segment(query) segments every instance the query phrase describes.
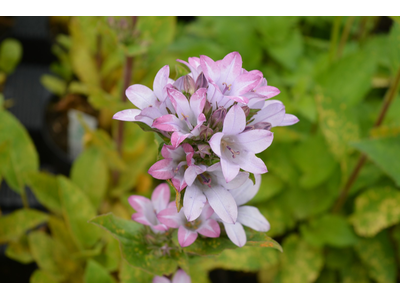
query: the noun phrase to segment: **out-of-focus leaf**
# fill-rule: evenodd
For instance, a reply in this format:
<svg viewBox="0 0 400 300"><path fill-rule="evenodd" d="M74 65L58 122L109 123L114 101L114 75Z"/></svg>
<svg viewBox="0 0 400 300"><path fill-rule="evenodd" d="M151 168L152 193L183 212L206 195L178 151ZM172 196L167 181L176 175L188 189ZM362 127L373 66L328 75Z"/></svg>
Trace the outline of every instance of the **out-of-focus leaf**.
<svg viewBox="0 0 400 300"><path fill-rule="evenodd" d="M312 136L298 146L291 152L292 156L292 159L303 172L303 176L300 180L300 186L306 189L310 189L315 187L327 180L334 170L337 163L329 152L322 135L315 135L317 136Z"/></svg>
<svg viewBox="0 0 400 300"><path fill-rule="evenodd" d="M262 205L259 205L258 207L260 211L267 219L271 225L271 229L268 233L271 237L278 236L282 235L284 233L295 226L295 221L293 217L290 213L290 211L285 202L280 198L276 198Z"/></svg>
<svg viewBox="0 0 400 300"><path fill-rule="evenodd" d="M400 163L397 163L400 151L400 135L395 137L390 137L374 139L367 140L363 140L358 142L352 143L354 147L367 154L369 158L375 162L384 172L394 180L396 184L400 187Z"/></svg>
<svg viewBox="0 0 400 300"><path fill-rule="evenodd" d="M369 283L370 281L368 277L368 273L367 270L360 262L356 261L352 261L344 268L340 270L340 273L341 279L343 283Z"/></svg>
<svg viewBox="0 0 400 300"><path fill-rule="evenodd" d="M54 76L46 74L41 76L40 80L42 84L45 88L51 92L56 95L61 96L65 94L67 87L67 82Z"/></svg>
<svg viewBox="0 0 400 300"><path fill-rule="evenodd" d="M49 226L50 231L54 240L55 240L62 244L69 253L73 253L79 250L70 231L67 225L63 219L54 216L50 216L48 224Z"/></svg>
<svg viewBox="0 0 400 300"><path fill-rule="evenodd" d="M337 281L337 276L336 272L333 271L328 269L323 269L320 274L316 281L316 283L336 283Z"/></svg>
<svg viewBox="0 0 400 300"><path fill-rule="evenodd" d="M127 260L132 266L140 268L157 275L169 274L174 272L178 266L178 264L185 263L185 255L177 250L171 250L169 255L158 255L148 248L144 241L140 230L143 226L132 221L118 218L111 213L99 216L89 221L112 233L115 238L119 240L123 258Z"/></svg>
<svg viewBox="0 0 400 300"><path fill-rule="evenodd" d="M22 47L21 43L19 41L12 38L8 38L4 40L3 40L1 44L0 45L0 69L3 71L8 74L12 73L17 65L21 59L23 50Z"/></svg>
<svg viewBox="0 0 400 300"><path fill-rule="evenodd" d="M388 186L385 187L371 188L357 197L355 201L355 210L353 214L350 218L350 221L354 226L355 231L361 236L368 237L373 237L382 230L391 226L399 222L400 220L400 191Z"/></svg>
<svg viewBox="0 0 400 300"><path fill-rule="evenodd" d="M107 272L107 270L98 263L93 260L88 260L85 271L84 276L84 282L87 283L114 283L116 282L114 278Z"/></svg>
<svg viewBox="0 0 400 300"><path fill-rule="evenodd" d="M10 187L15 191L20 194L24 192L24 176L26 172L38 170L39 161L38 156L33 143L27 131L15 117L9 112L0 110L0 172L4 177Z"/></svg>
<svg viewBox="0 0 400 300"><path fill-rule="evenodd" d="M304 224L300 226L300 230L305 240L312 245L317 246L329 245L336 247L344 247L352 245L357 242L357 238L352 229L344 217L337 215L332 215L326 214L319 218L311 220L308 224Z"/></svg>
<svg viewBox="0 0 400 300"><path fill-rule="evenodd" d="M282 260L280 277L280 281L286 283L299 283L314 282L318 277L323 265L323 259L322 249L311 246L303 240L296 234L292 234L284 240L283 245L284 252L282 256Z"/></svg>
<svg viewBox="0 0 400 300"><path fill-rule="evenodd" d="M319 93L316 97L318 111L319 113L320 126L330 149L335 158L342 163L342 170L346 171L347 167L346 156L350 149L348 143L359 139L359 127L357 118L350 106L341 99L337 97L333 98Z"/></svg>
<svg viewBox="0 0 400 300"><path fill-rule="evenodd" d="M121 259L120 251L119 246L118 240L114 239L109 233L110 237L105 247L104 252L99 255L95 256L93 259L95 260L103 266L107 271L112 272L116 271L118 269Z"/></svg>
<svg viewBox="0 0 400 300"><path fill-rule="evenodd" d="M26 177L26 182L27 184L33 192L36 198L41 204L54 213L58 214L62 214L62 208L59 196L57 180L55 176L47 173L41 172L29 172Z"/></svg>
<svg viewBox="0 0 400 300"><path fill-rule="evenodd" d="M32 209L19 209L5 216L0 217L0 243L11 241L17 241L20 236L24 234L27 230L31 229L47 221L48 219L48 215L42 212Z"/></svg>
<svg viewBox="0 0 400 300"><path fill-rule="evenodd" d="M398 16L389 16L390 18L399 24L400 24L400 17Z"/></svg>
<svg viewBox="0 0 400 300"><path fill-rule="evenodd" d="M393 75L397 73L397 71L400 66L400 24L396 23L394 23L390 31L389 37L388 50L388 54L390 63L390 67Z"/></svg>
<svg viewBox="0 0 400 300"><path fill-rule="evenodd" d="M355 248L364 266L368 269L368 273L371 278L380 283L396 282L397 270L394 250L387 231L383 231L372 238L364 239L360 239Z"/></svg>
<svg viewBox="0 0 400 300"><path fill-rule="evenodd" d="M90 147L85 149L74 162L71 171L71 179L91 200L93 207L97 208L105 196L107 189L109 178L109 174L106 159L101 151L95 147Z"/></svg>
<svg viewBox="0 0 400 300"><path fill-rule="evenodd" d="M4 109L3 105L4 107L4 101L5 103L4 96L1 92L0 94L0 110L3 110ZM1 75L2 75L0 71L0 85L2 85L3 81L2 82Z"/></svg>
<svg viewBox="0 0 400 300"><path fill-rule="evenodd" d="M395 226L391 232L391 236L393 240L395 243L397 251L396 254L398 259L400 259L400 224L399 224Z"/></svg>
<svg viewBox="0 0 400 300"><path fill-rule="evenodd" d="M6 256L21 263L26 264L33 262L33 258L30 252L28 242L26 235L24 235L17 241L10 241L5 252Z"/></svg>
<svg viewBox="0 0 400 300"><path fill-rule="evenodd" d="M87 222L96 215L96 211L92 205L89 198L72 182L64 176L58 176L57 179L61 202L63 206L63 210L64 216L73 235L81 249L89 248L95 244L101 236L101 230L90 224Z"/></svg>
<svg viewBox="0 0 400 300"><path fill-rule="evenodd" d="M318 74L317 81L323 88L325 96L332 98L332 104L336 104L337 107L344 106L351 107L361 102L371 87L372 78L377 65L377 56L372 55L372 53L367 51L360 51L344 57L338 61L321 74ZM344 122L341 126L345 127Z"/></svg>
<svg viewBox="0 0 400 300"><path fill-rule="evenodd" d="M251 204L259 203L260 202L264 202L280 192L284 188L284 184L278 177L273 174L265 173L267 174L262 174L262 183L258 192L251 201Z"/></svg>
<svg viewBox="0 0 400 300"><path fill-rule="evenodd" d="M147 283L151 282L154 276L154 275L151 274L139 268L133 266L128 263L124 260L122 260L119 275L120 281L123 283Z"/></svg>
<svg viewBox="0 0 400 300"><path fill-rule="evenodd" d="M55 258L56 252L57 250L55 244L52 238L43 232L39 231L34 231L28 235L29 245L32 255L40 269L49 273L55 280L60 281L64 279L63 271L61 266L57 262Z"/></svg>
<svg viewBox="0 0 400 300"><path fill-rule="evenodd" d="M57 283L58 281L51 275L47 272L40 269L36 269L32 274L30 278L30 283Z"/></svg>

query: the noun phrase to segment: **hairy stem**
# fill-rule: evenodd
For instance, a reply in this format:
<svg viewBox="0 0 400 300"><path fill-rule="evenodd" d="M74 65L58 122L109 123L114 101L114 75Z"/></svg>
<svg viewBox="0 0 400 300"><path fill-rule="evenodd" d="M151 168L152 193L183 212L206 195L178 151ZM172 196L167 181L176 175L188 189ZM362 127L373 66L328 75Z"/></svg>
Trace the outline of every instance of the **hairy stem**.
<svg viewBox="0 0 400 300"><path fill-rule="evenodd" d="M364 154L362 154L359 159L348 180L344 187L340 193L338 198L332 210L332 212L336 213L340 211L344 204L346 200L351 187L358 177L359 173L367 159L367 156ZM397 93L399 87L400 79L400 68L399 68L396 75L389 88L385 95L382 107L377 119L373 126L374 127L379 127L382 123L390 105L393 101Z"/></svg>

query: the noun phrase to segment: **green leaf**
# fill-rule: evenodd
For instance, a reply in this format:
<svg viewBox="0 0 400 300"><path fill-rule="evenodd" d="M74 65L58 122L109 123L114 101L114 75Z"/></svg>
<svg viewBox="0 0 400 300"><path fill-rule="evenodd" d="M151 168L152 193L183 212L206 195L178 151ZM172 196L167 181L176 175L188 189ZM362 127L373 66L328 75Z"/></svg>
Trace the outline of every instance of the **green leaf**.
<svg viewBox="0 0 400 300"><path fill-rule="evenodd" d="M328 148L322 135L319 134L315 136L311 136L306 140L300 144L291 152L292 156L292 159L303 173L303 177L300 180L300 187L307 189L311 189L319 185L328 179L333 172L337 164L333 156L329 153Z"/></svg>
<svg viewBox="0 0 400 300"><path fill-rule="evenodd" d="M61 267L57 262L55 258L56 256L56 246L53 239L45 233L40 231L34 231L28 235L29 246L32 254L38 266L44 271L50 274L55 280L60 281L64 279L63 271Z"/></svg>
<svg viewBox="0 0 400 300"><path fill-rule="evenodd" d="M283 190L285 186L281 179L273 174L267 173L261 175L262 179L261 181L262 183L258 192L251 201L252 204L257 203L264 202L269 199L271 198ZM249 173L252 174L254 173Z"/></svg>
<svg viewBox="0 0 400 300"><path fill-rule="evenodd" d="M48 215L42 212L32 209L19 209L5 216L0 217L0 243L12 241L16 241L28 230L34 228L48 220Z"/></svg>
<svg viewBox="0 0 400 300"><path fill-rule="evenodd" d="M382 231L373 238L365 239L360 239L360 240L355 247L355 249L363 264L367 267L369 276L376 281L380 283L385 283L396 282L397 274L397 270L394 250L387 231Z"/></svg>
<svg viewBox="0 0 400 300"><path fill-rule="evenodd" d="M4 40L3 40L1 44L0 45L0 69L4 71L4 72L8 74L12 73L22 57L22 53L23 51L21 43L19 41L12 38L8 38Z"/></svg>
<svg viewBox="0 0 400 300"><path fill-rule="evenodd" d="M34 261L29 248L27 237L28 236L24 235L17 241L13 241L9 242L6 250L5 253L6 256L21 263L26 264L30 263Z"/></svg>
<svg viewBox="0 0 400 300"><path fill-rule="evenodd" d="M107 270L98 263L92 260L88 260L85 271L84 276L84 282L87 283L114 283L116 282L114 278L109 274Z"/></svg>
<svg viewBox="0 0 400 300"><path fill-rule="evenodd" d="M300 230L305 240L312 245L317 246L329 245L335 247L346 247L354 244L357 242L357 238L352 229L344 217L336 215L332 215L326 214L316 219L312 220L307 224L300 225Z"/></svg>
<svg viewBox="0 0 400 300"><path fill-rule="evenodd" d="M26 178L26 182L27 184L33 192L37 200L44 206L51 211L56 214L62 214L62 208L59 196L57 180L55 176L47 173L41 172L28 172Z"/></svg>
<svg viewBox="0 0 400 300"><path fill-rule="evenodd" d="M108 166L107 165L106 160L102 152L97 147L89 147L82 152L76 160L75 160L71 170L71 179L91 200L93 207L98 208L101 202L104 198L106 194L109 178Z"/></svg>
<svg viewBox="0 0 400 300"><path fill-rule="evenodd" d="M368 273L366 268L359 262L358 261L354 261L349 263L346 267L340 270L340 274L342 282L345 283L369 283L370 281L368 277Z"/></svg>
<svg viewBox="0 0 400 300"><path fill-rule="evenodd" d="M64 217L77 243L81 249L93 247L92 246L97 242L101 236L101 230L90 224L87 222L96 215L96 211L92 205L89 198L72 182L64 176L58 176L57 179L61 202L63 206L63 211Z"/></svg>
<svg viewBox="0 0 400 300"><path fill-rule="evenodd" d="M56 283L58 282L53 276L42 270L38 269L32 273L32 274L30 278L30 283Z"/></svg>
<svg viewBox="0 0 400 300"><path fill-rule="evenodd" d="M400 25L397 21L396 23L394 23L390 31L389 37L389 41L387 45L388 55L390 64L389 65L390 68L393 75L394 76L397 72L400 65Z"/></svg>
<svg viewBox="0 0 400 300"><path fill-rule="evenodd" d="M38 155L31 139L27 131L13 115L7 111L0 111L0 172L4 177L10 187L19 194L24 193L24 176L26 172L38 170L39 162Z"/></svg>
<svg viewBox="0 0 400 300"><path fill-rule="evenodd" d="M119 274L120 281L123 283L148 283L152 282L154 275L143 270L139 268L133 266L128 263L124 260L122 260L121 266Z"/></svg>
<svg viewBox="0 0 400 300"><path fill-rule="evenodd" d="M55 216L51 215L48 223L50 231L54 240L58 242L63 245L63 246L68 252L69 253L74 253L78 251L79 250L77 245L65 221L62 219Z"/></svg>
<svg viewBox="0 0 400 300"><path fill-rule="evenodd" d="M395 181L396 185L400 187L400 164L395 163L398 159L398 155L400 152L400 135L395 137L388 137L375 139L363 140L358 142L352 143L354 147L368 155L368 157L390 177Z"/></svg>
<svg viewBox="0 0 400 300"><path fill-rule="evenodd" d="M67 87L67 82L55 76L45 74L41 76L40 81L45 88L52 93L59 96L63 96L65 94Z"/></svg>
<svg viewBox="0 0 400 300"><path fill-rule="evenodd" d="M114 239L109 233L110 238L107 243L105 247L104 252L92 258L95 260L99 263L107 270L110 272L113 272L117 270L120 264L121 258L118 240Z"/></svg>
<svg viewBox="0 0 400 300"><path fill-rule="evenodd" d="M350 221L353 225L355 230L360 236L367 237L373 237L382 230L400 222L400 191L388 186L385 187L380 187L367 190L356 198L355 203L355 211L350 217Z"/></svg>
<svg viewBox="0 0 400 300"><path fill-rule="evenodd" d="M389 16L389 18L390 18L399 24L400 24L400 17L398 16Z"/></svg>
<svg viewBox="0 0 400 300"><path fill-rule="evenodd" d="M185 248L186 252L189 253L199 255L216 255L227 249L237 249L238 247L230 241L229 237L209 238L205 238L199 237L193 244ZM282 247L274 240L265 234L265 233L253 231L255 230L246 229L247 242L245 246L248 247L254 247L273 248L282 251Z"/></svg>
<svg viewBox="0 0 400 300"><path fill-rule="evenodd" d="M91 220L91 223L95 224L112 233L115 238L120 242L120 245L122 256L131 265L147 271L156 275L169 274L175 272L179 264L185 263L185 255L178 250L180 249L172 249L169 255L159 255L151 250L145 243L141 229L143 226L130 220L126 220L115 217L112 213L99 216Z"/></svg>
<svg viewBox="0 0 400 300"><path fill-rule="evenodd" d="M286 283L301 283L314 282L318 277L323 265L323 255L321 249L312 246L300 239L299 235L293 234L284 240L282 247L283 246L284 251L282 259L280 275L280 281Z"/></svg>

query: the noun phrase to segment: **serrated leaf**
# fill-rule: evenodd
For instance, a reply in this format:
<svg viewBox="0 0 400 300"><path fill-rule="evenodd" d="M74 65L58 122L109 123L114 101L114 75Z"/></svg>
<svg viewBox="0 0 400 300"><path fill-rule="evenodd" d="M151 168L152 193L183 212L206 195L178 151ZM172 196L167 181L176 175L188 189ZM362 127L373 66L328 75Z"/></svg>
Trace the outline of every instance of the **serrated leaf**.
<svg viewBox="0 0 400 300"><path fill-rule="evenodd" d="M357 197L355 201L355 211L350 217L350 221L353 225L355 230L360 236L367 237L373 237L382 230L391 226L399 222L400 220L400 191L397 190L389 186L385 187L380 187L368 190Z"/></svg>
<svg viewBox="0 0 400 300"><path fill-rule="evenodd" d="M7 38L2 41L0 45L0 69L6 73L8 74L12 73L22 57L22 53L23 51L21 43L17 40L12 38Z"/></svg>
<svg viewBox="0 0 400 300"><path fill-rule="evenodd" d="M48 220L48 215L42 212L32 209L19 209L5 216L0 217L0 243L11 241L16 241L28 230L34 228Z"/></svg>
<svg viewBox="0 0 400 300"><path fill-rule="evenodd" d="M26 172L38 170L39 162L38 155L29 134L19 121L9 112L0 110L0 171L9 186L15 191L20 194L24 192L24 176Z"/></svg>
<svg viewBox="0 0 400 300"><path fill-rule="evenodd" d="M368 155L369 158L389 176L395 181L396 185L400 187L400 164L397 163L400 151L400 136L396 136L394 137L389 137L374 139L364 140L357 142L351 143L354 147Z"/></svg>
<svg viewBox="0 0 400 300"><path fill-rule="evenodd" d="M116 282L114 278L109 274L107 270L98 263L93 260L88 260L85 271L84 276L84 282L87 283L114 283Z"/></svg>
<svg viewBox="0 0 400 300"><path fill-rule="evenodd" d="M41 172L29 172L26 176L26 182L27 184L33 192L37 200L45 207L51 211L56 214L62 214L62 208L61 203L59 197L57 180L55 176L47 173Z"/></svg>
<svg viewBox="0 0 400 300"><path fill-rule="evenodd" d="M380 283L385 283L396 282L397 274L397 270L394 250L387 231L383 231L372 238L362 239L355 245L355 249L362 262L366 267L371 278Z"/></svg>
<svg viewBox="0 0 400 300"><path fill-rule="evenodd" d="M89 221L112 233L115 238L120 242L120 247L123 258L129 262L132 266L137 267L157 275L169 274L174 272L178 266L178 263L182 263L185 259L185 255L177 250L171 250L169 255L156 256L145 244L140 230L143 226L130 220L126 220L115 217L112 213L99 216Z"/></svg>
<svg viewBox="0 0 400 300"><path fill-rule="evenodd" d="M335 215L331 215L327 214L319 218L312 220L307 224L300 225L300 230L305 240L310 244L319 247L325 245L329 245L335 247L346 247L354 244L357 242L357 238L352 229L350 225L343 216Z"/></svg>
<svg viewBox="0 0 400 300"><path fill-rule="evenodd" d="M64 217L74 238L81 249L90 248L96 243L101 236L101 230L90 224L87 222L96 215L96 211L89 199L72 181L63 176L58 176L57 179L60 197L63 208Z"/></svg>
<svg viewBox="0 0 400 300"><path fill-rule="evenodd" d="M322 249L310 245L303 240L296 234L292 234L284 240L283 245L284 252L282 256L281 268L279 280L284 283L301 283L314 282L318 277L323 265L323 258Z"/></svg>
<svg viewBox="0 0 400 300"><path fill-rule="evenodd" d="M71 180L89 197L94 208L97 208L106 195L109 178L108 166L107 165L106 160L102 152L97 147L90 147L85 149L74 162L71 171Z"/></svg>
<svg viewBox="0 0 400 300"><path fill-rule="evenodd" d="M56 95L61 96L65 94L67 87L67 82L55 76L45 74L41 76L40 81L41 83L47 90Z"/></svg>

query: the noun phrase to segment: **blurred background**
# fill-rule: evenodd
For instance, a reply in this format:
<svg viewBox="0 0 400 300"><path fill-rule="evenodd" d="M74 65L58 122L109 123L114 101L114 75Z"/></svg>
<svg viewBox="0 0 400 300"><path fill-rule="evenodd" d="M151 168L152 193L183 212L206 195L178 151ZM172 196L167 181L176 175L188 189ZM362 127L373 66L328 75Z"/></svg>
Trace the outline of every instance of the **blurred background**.
<svg viewBox="0 0 400 300"><path fill-rule="evenodd" d="M291 127L274 128L275 142L259 156L266 162L269 172L263 175L260 191L250 203L258 207L272 225L268 234L282 245L284 253L271 249L247 247L225 251L217 257L195 257L190 260L190 274L193 282L399 282L400 250L400 106L399 93L400 69L400 17L0 17L0 282L150 282L153 276L126 263L120 257L118 243L110 236L99 232L84 220L109 212L128 220L134 211L127 202L128 195L139 194L149 197L157 183L146 171L157 159L157 147L152 133L142 131L136 124L111 120L114 112L133 107L123 96L126 85L143 84L151 88L157 71L166 64L170 66L172 80L188 72L175 60L206 55L217 61L232 51L239 51L246 70L260 70L271 85L280 89L281 93L274 98L285 103L287 113L295 114L301 121Z"/></svg>

